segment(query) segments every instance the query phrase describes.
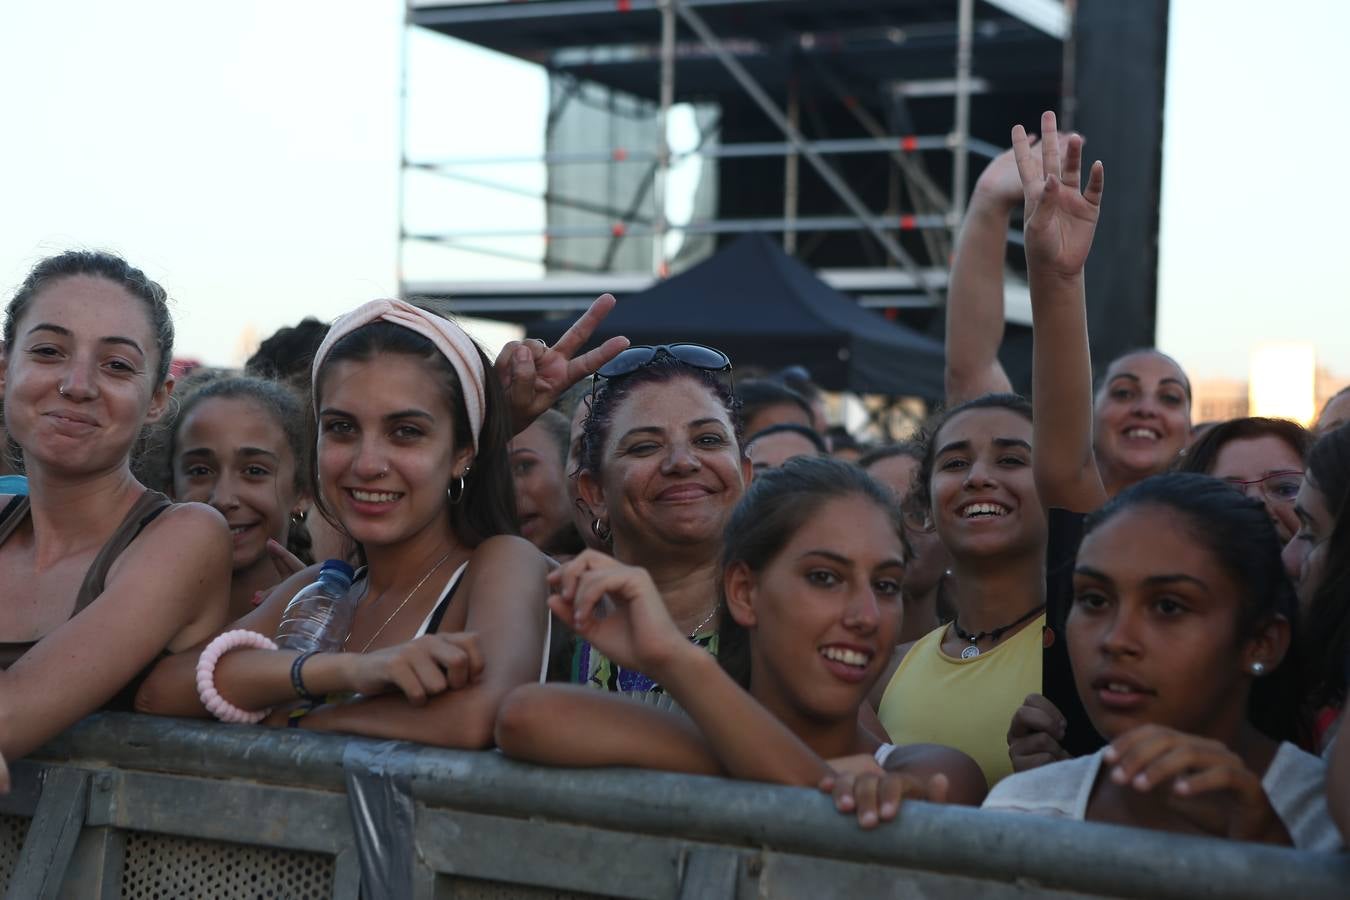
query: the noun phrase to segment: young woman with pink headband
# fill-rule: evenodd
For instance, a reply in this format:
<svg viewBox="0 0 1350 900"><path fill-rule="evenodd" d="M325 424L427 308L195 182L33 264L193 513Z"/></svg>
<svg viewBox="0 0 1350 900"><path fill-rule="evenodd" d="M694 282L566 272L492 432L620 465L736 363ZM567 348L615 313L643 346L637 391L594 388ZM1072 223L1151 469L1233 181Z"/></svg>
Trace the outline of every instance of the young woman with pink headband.
<svg viewBox="0 0 1350 900"><path fill-rule="evenodd" d="M511 687L540 677L548 627L544 555L515 534L513 492L506 451L512 419L501 384L481 350L458 326L440 316L400 300L371 301L337 321L315 355L312 396L318 425L313 491L319 511L357 544L366 563L352 588L357 611L343 652L308 654L269 649L287 602L315 576L312 568L296 574L273 591L260 607L207 647L197 663L196 683L206 709L228 721L261 721L469 748L488 747L499 701Z"/></svg>

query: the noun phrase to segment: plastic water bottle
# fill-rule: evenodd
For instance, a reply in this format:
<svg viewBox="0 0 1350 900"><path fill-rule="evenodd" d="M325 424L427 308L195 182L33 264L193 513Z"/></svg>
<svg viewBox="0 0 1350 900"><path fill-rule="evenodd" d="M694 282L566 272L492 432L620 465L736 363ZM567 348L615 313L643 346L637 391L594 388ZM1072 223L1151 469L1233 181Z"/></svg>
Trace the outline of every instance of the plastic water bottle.
<svg viewBox="0 0 1350 900"><path fill-rule="evenodd" d="M276 642L280 648L301 651L340 651L350 631L356 607L347 597L353 582L354 572L351 566L343 560L331 559L322 564L318 580L299 591L287 606L276 636Z"/></svg>

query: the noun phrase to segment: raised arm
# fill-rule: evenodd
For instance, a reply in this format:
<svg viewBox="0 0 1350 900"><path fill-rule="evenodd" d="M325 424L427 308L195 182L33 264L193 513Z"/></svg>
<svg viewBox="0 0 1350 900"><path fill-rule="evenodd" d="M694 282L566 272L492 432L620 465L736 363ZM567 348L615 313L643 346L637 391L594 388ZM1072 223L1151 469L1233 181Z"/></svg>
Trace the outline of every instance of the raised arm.
<svg viewBox="0 0 1350 900"><path fill-rule="evenodd" d="M626 337L613 337L591 351L577 355L598 326L615 306L617 300L610 294L602 294L551 348L537 338L510 342L503 347L494 364L510 403L513 433L519 435L541 414L553 405L566 390L610 361L629 345Z"/></svg>
<svg viewBox="0 0 1350 900"><path fill-rule="evenodd" d="M945 383L946 403L951 406L985 394L1011 391L1011 384L997 356L1004 334L1004 266L1008 226L1012 211L1023 202L1023 192L1013 151L1009 149L994 159L981 174L973 191L954 251L947 302Z"/></svg>
<svg viewBox="0 0 1350 900"><path fill-rule="evenodd" d="M1042 115L1039 155L1020 124L1012 130L1014 152L1024 192L1026 254L1033 315L1033 468L1042 505L1089 513L1107 500L1094 456L1091 369L1086 317L1083 269L1091 246L1104 187L1104 170L1100 160L1092 165L1085 190L1081 190L1082 138L1071 134L1065 143L1063 159L1053 111Z"/></svg>
<svg viewBox="0 0 1350 900"><path fill-rule="evenodd" d="M549 606L580 635L622 666L637 669L656 679L695 722L725 771L735 778L814 787L829 771L827 764L729 677L708 652L691 644L672 622L657 590L646 570L624 565L594 550L585 552L549 576L555 592L549 596Z"/></svg>
<svg viewBox="0 0 1350 900"><path fill-rule="evenodd" d="M8 670L0 672L0 755L10 759L20 758L111 699L166 648L180 651L202 640L220 627L227 612L231 554L229 532L218 513L197 503L170 508L146 528L112 566L103 592L93 603L38 642Z"/></svg>

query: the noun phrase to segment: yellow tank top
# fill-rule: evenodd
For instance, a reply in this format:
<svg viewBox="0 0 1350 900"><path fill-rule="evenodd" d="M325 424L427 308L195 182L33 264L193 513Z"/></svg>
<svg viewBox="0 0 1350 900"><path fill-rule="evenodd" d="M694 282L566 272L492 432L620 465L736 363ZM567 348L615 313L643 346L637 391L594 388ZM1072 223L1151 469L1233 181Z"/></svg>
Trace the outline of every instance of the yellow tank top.
<svg viewBox="0 0 1350 900"><path fill-rule="evenodd" d="M1012 772L1006 737L1013 716L1028 694L1041 693L1044 613L999 646L970 659L950 657L940 649L945 625L920 638L903 658L886 689L877 713L894 744L931 743L953 747L971 756L984 773L990 787Z"/></svg>

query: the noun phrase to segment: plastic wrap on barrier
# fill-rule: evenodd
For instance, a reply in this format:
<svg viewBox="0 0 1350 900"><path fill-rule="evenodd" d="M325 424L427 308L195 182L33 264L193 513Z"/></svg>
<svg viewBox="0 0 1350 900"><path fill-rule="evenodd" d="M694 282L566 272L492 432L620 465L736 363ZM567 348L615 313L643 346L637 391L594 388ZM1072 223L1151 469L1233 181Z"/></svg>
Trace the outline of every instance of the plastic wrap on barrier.
<svg viewBox="0 0 1350 900"><path fill-rule="evenodd" d="M343 758L349 808L357 846L361 877L361 897L365 900L400 900L413 896L413 869L416 850L414 832L414 805L406 775L390 771L387 763L401 745L395 742L372 744L352 742L344 749Z"/></svg>

